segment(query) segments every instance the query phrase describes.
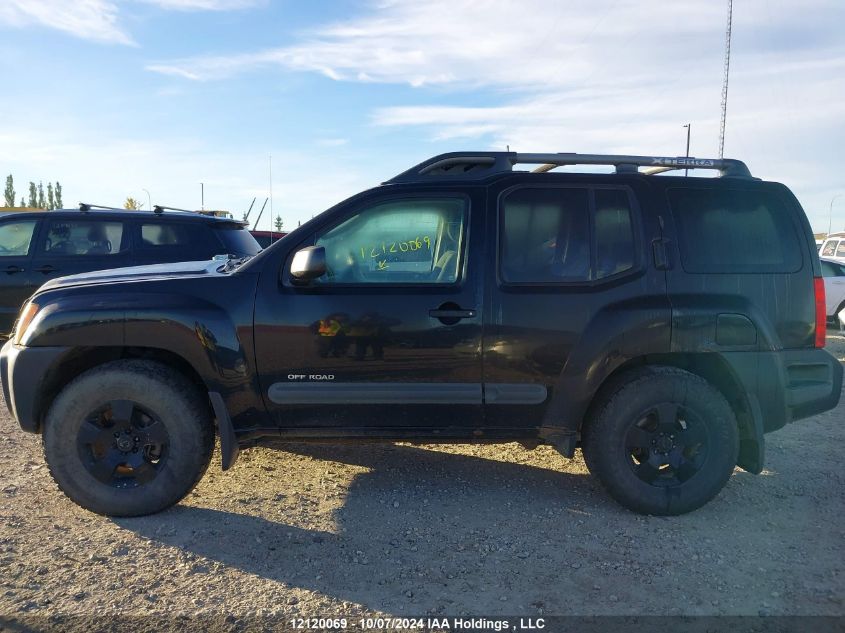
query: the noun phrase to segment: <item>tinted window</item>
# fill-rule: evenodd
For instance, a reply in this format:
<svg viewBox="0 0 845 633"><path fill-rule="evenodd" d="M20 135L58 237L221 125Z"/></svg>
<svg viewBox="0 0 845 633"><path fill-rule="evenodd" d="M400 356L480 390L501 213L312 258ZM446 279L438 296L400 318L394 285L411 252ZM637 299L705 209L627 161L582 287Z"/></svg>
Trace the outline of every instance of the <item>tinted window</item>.
<svg viewBox="0 0 845 633"><path fill-rule="evenodd" d="M37 224L36 220L30 221L8 222L0 224L0 256L25 256L28 254L34 231Z"/></svg>
<svg viewBox="0 0 845 633"><path fill-rule="evenodd" d="M669 199L678 229L682 264L685 271L702 273L793 272L801 267L802 260L799 240L786 207L773 195L763 192L704 189L671 189Z"/></svg>
<svg viewBox="0 0 845 633"><path fill-rule="evenodd" d="M834 263L825 261L820 261L821 269L823 277L836 277L845 276L845 270L840 266Z"/></svg>
<svg viewBox="0 0 845 633"><path fill-rule="evenodd" d="M590 276L588 193L587 189L564 188L550 189L526 188L511 192L504 198L502 212L501 255L501 275L505 282L555 282L588 280Z"/></svg>
<svg viewBox="0 0 845 633"><path fill-rule="evenodd" d="M634 268L634 239L629 198L625 190L597 189L594 194L596 207L595 220L596 278L600 279Z"/></svg>
<svg viewBox="0 0 845 633"><path fill-rule="evenodd" d="M149 223L141 225L141 234L143 247L148 248L163 246L187 246L196 241L197 230L205 227L170 223Z"/></svg>
<svg viewBox="0 0 845 633"><path fill-rule="evenodd" d="M253 236L245 229L234 226L223 225L215 228L214 232L223 244L223 252L238 255L253 255L259 252L261 247Z"/></svg>
<svg viewBox="0 0 845 633"><path fill-rule="evenodd" d="M836 245L837 247L838 241L836 240L830 240L825 243L821 252L821 255L826 256L833 256L836 250Z"/></svg>
<svg viewBox="0 0 845 633"><path fill-rule="evenodd" d="M76 220L51 220L48 225L47 236L43 238L39 251L51 256L112 255L121 252L123 240L123 223L118 221Z"/></svg>
<svg viewBox="0 0 845 633"><path fill-rule="evenodd" d="M465 201L458 199L412 199L383 203L355 214L340 224L317 236L316 245L326 247L328 273L318 281L322 284L361 283L454 283L458 278L460 254L463 242L466 210Z"/></svg>
<svg viewBox="0 0 845 633"><path fill-rule="evenodd" d="M631 269L634 265L634 238L629 196L624 189L598 189L591 193L595 196L595 212L591 239L589 190L578 188L526 188L511 192L503 199L501 216L500 269L504 282L529 283L580 282L608 277Z"/></svg>

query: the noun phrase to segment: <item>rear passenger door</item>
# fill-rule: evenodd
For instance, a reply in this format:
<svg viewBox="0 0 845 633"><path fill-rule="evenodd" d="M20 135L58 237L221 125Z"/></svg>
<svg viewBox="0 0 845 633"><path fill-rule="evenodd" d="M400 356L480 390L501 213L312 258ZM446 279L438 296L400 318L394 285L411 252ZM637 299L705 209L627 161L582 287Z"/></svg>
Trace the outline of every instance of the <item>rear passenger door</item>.
<svg viewBox="0 0 845 633"><path fill-rule="evenodd" d="M44 228L39 238L33 262L33 272L36 285L40 285L53 278L98 270L128 266L131 262L129 254L129 241L124 223L120 218L96 217L78 214L78 217L68 218L59 216L46 218Z"/></svg>
<svg viewBox="0 0 845 633"><path fill-rule="evenodd" d="M210 227L205 222L182 222L164 219L160 220L150 219L137 222L134 233L134 262L139 265L185 261L198 261L210 259L213 255L224 250L211 233Z"/></svg>
<svg viewBox="0 0 845 633"><path fill-rule="evenodd" d="M650 260L650 241L660 236L656 220L639 207L637 189L646 190L642 182L612 178L550 174L516 182L510 181L491 191L489 250L499 254L488 275L483 352L484 361L485 425L492 427L531 428L563 425L565 417L583 408L603 378L640 348L653 350L668 346L668 307L663 273L655 270Z"/></svg>

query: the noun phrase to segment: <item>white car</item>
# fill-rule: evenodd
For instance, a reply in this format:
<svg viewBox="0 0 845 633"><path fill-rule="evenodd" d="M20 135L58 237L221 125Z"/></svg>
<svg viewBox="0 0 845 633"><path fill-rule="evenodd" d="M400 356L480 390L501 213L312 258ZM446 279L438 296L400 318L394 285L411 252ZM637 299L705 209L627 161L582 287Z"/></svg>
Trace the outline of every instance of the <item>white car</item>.
<svg viewBox="0 0 845 633"><path fill-rule="evenodd" d="M841 232L839 233L833 233L827 236L823 243L819 252L820 257L840 263L845 264L845 233Z"/></svg>
<svg viewBox="0 0 845 633"><path fill-rule="evenodd" d="M845 265L835 260L824 258L820 260L822 275L824 279L826 303L826 314L829 319L835 319L837 315L845 309Z"/></svg>

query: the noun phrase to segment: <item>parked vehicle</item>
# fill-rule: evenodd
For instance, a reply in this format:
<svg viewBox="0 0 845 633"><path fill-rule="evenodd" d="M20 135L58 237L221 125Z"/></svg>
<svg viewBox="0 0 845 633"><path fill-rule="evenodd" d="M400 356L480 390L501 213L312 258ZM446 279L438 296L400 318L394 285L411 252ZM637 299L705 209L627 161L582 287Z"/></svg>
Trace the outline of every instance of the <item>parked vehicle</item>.
<svg viewBox="0 0 845 633"><path fill-rule="evenodd" d="M42 434L49 471L69 498L97 513L125 516L151 514L179 501L201 478L211 458L215 432L220 435L223 470L233 466L240 449L270 439L374 438L431 442L505 441L546 442L571 458L579 444L590 470L617 501L637 512L670 515L693 511L717 495L737 466L756 474L764 467L764 433L837 406L843 367L825 349L824 285L809 223L796 198L784 185L754 179L741 161L630 156L475 152L437 156L322 213L255 258L137 268L67 277L46 283L23 308L15 334L0 354L4 391L12 414L24 430ZM574 164L616 166L616 174L556 173L555 167ZM661 170L718 169L720 178L659 177ZM532 172L513 170L516 164L541 165Z"/></svg>
<svg viewBox="0 0 845 633"><path fill-rule="evenodd" d="M251 234L263 249L267 248L280 239L287 235L287 232L256 230L250 230Z"/></svg>
<svg viewBox="0 0 845 633"><path fill-rule="evenodd" d="M845 233L833 233L827 236L823 243L819 252L820 257L833 260L841 263L845 263Z"/></svg>
<svg viewBox="0 0 845 633"><path fill-rule="evenodd" d="M215 255L228 253L238 257L257 254L260 248L241 222L192 213L175 211L151 212L93 208L83 204L80 209L0 214L0 272L6 273L0 277L0 336L8 336L22 305L38 286L54 278L84 272L145 264L211 259Z"/></svg>
<svg viewBox="0 0 845 633"><path fill-rule="evenodd" d="M829 320L834 320L839 313L845 310L845 265L833 260L823 258L820 260L822 275L824 279L826 303L826 315Z"/></svg>

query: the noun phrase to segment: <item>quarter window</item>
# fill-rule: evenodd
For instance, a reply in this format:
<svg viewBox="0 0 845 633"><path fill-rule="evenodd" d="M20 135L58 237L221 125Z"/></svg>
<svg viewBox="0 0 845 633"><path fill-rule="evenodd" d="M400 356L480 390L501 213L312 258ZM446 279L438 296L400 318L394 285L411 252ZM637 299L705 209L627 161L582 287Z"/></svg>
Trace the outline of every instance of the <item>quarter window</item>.
<svg viewBox="0 0 845 633"><path fill-rule="evenodd" d="M836 251L836 257L845 257L845 240L841 241L840 241Z"/></svg>
<svg viewBox="0 0 845 633"><path fill-rule="evenodd" d="M317 235L316 245L325 247L328 273L318 280L319 284L398 283L455 283L459 276L459 264L465 230L466 204L462 199L445 198L441 199L413 199L385 202L359 212L332 228Z"/></svg>
<svg viewBox="0 0 845 633"><path fill-rule="evenodd" d="M182 224L164 223L141 224L141 229L142 247L149 248L168 246L173 247L186 246L195 241L192 237L192 227ZM200 227L193 227L195 230Z"/></svg>
<svg viewBox="0 0 845 633"><path fill-rule="evenodd" d="M686 271L696 273L784 273L797 271L802 265L801 246L787 208L776 196L764 191L754 191L678 188L669 191L669 200L678 230L682 265Z"/></svg>
<svg viewBox="0 0 845 633"><path fill-rule="evenodd" d="M836 251L837 244L840 243L836 240L828 240L825 244L820 255L825 256L833 256Z"/></svg>
<svg viewBox="0 0 845 633"><path fill-rule="evenodd" d="M605 278L632 269L634 265L634 239L630 204L627 191L620 189L554 188L522 188L507 194L502 203L500 249L500 270L503 281L510 283L550 283L583 282ZM594 219L590 222L591 196L594 196Z"/></svg>
<svg viewBox="0 0 845 633"><path fill-rule="evenodd" d="M38 221L21 221L19 222L9 222L0 224L0 257L16 257L25 256L28 254L34 231Z"/></svg>
<svg viewBox="0 0 845 633"><path fill-rule="evenodd" d="M43 240L41 251L51 256L106 255L112 255L121 252L123 237L123 223L119 222L85 221L72 221L56 220L49 223L47 235Z"/></svg>

